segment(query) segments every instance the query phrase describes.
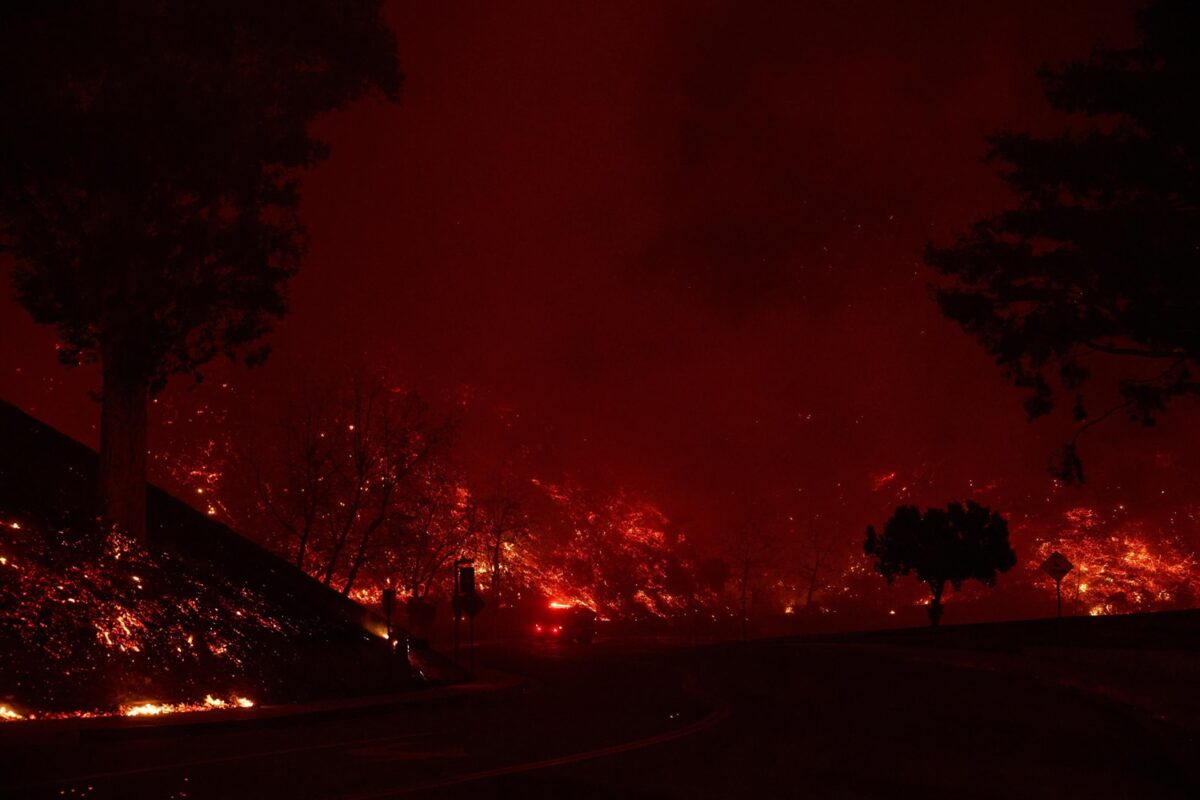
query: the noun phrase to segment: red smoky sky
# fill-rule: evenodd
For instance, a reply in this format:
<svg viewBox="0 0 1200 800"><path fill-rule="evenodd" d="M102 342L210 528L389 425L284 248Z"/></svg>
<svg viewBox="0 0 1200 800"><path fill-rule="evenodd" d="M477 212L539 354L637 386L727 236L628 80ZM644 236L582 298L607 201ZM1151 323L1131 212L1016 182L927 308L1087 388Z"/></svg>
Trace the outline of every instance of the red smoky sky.
<svg viewBox="0 0 1200 800"><path fill-rule="evenodd" d="M717 536L755 505L804 517L836 518L853 539L899 498L930 505L975 493L1010 513L1027 513L1053 490L1044 466L1066 430L1059 421L1025 422L1021 398L968 336L940 318L926 288L933 277L921 261L922 246L1009 202L1003 185L982 159L985 134L1005 128L1048 130L1061 125L1040 96L1037 67L1085 55L1094 44L1129 45L1136 5L1128 2L640 2L444 3L431 0L389 5L406 80L401 104L367 101L317 122L333 156L306 178L303 213L311 234L311 253L291 288L292 312L273 335L274 357L263 369L215 366L210 373L236 388L231 414L248 413L299 374L332 374L362 358L437 399L468 398L475 419L463 434L484 462L524 437L539 444L531 469L566 469L583 480L640 491L680 523ZM7 299L0 334L0 395L92 442L98 409L85 393L96 377L90 369L67 373L54 361L54 337ZM1118 422L1087 447L1092 484L1078 496L1156 496L1193 448L1176 445L1181 421L1170 419L1154 432ZM212 402L214 379L195 390L173 383L165 397L177 404Z"/></svg>

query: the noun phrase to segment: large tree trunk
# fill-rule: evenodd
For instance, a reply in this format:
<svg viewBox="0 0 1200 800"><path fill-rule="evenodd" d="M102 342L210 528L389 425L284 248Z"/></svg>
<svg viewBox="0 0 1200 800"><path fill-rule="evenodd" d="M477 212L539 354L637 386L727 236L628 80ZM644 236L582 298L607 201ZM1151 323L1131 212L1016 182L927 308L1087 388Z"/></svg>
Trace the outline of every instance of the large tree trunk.
<svg viewBox="0 0 1200 800"><path fill-rule="evenodd" d="M134 370L121 370L116 358L104 358L102 365L102 395L100 445L100 481L102 517L106 524L114 526L140 543L146 544L146 480L148 385Z"/></svg>

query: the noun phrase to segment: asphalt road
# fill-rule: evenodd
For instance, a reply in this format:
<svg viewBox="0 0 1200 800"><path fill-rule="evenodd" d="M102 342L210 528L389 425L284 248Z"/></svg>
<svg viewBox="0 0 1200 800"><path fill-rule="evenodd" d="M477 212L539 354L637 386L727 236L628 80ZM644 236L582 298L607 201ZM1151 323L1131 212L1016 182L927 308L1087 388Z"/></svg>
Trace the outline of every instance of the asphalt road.
<svg viewBox="0 0 1200 800"><path fill-rule="evenodd" d="M992 671L956 668L910 658L886 647L768 642L694 649L604 641L590 647L483 648L479 662L528 677L521 685L498 691L473 691L354 716L53 745L0 744L0 798L340 798L362 800L401 797L525 798L948 797L1197 797L1177 759L1167 759L1161 740L1116 703Z"/></svg>

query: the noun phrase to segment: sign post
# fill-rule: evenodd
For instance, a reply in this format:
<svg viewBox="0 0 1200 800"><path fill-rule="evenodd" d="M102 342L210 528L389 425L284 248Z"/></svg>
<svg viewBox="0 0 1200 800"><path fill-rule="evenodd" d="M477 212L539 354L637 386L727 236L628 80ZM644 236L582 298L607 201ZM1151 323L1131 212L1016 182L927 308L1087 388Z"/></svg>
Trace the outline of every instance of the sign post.
<svg viewBox="0 0 1200 800"><path fill-rule="evenodd" d="M468 617L470 661L469 673L474 677L474 619L486 604L476 592L473 562L469 559L460 559L455 562L455 589L452 601L455 623L455 660L458 661L459 651L459 623L464 614Z"/></svg>
<svg viewBox="0 0 1200 800"><path fill-rule="evenodd" d="M1073 565L1060 553L1055 550L1042 564L1040 569L1054 579L1056 584L1057 606L1057 617L1061 620L1062 614L1061 584L1064 577L1073 569Z"/></svg>
<svg viewBox="0 0 1200 800"><path fill-rule="evenodd" d="M383 613L385 618L387 638L394 648L396 646L393 640L394 632L393 623L396 595L396 590L390 586L382 590L381 604Z"/></svg>

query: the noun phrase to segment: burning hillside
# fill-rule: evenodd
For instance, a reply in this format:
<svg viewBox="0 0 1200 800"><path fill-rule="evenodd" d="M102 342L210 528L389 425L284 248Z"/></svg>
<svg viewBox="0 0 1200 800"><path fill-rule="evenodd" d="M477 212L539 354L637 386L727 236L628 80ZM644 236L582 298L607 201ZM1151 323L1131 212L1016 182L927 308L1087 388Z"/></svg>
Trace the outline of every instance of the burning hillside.
<svg viewBox="0 0 1200 800"><path fill-rule="evenodd" d="M0 453L0 651L0 701L5 719L107 713L135 715L227 707L397 688L412 681L405 663L394 657L387 644L365 633L325 591L264 552L160 493L152 493L151 518L158 540L149 552L118 534L102 534L85 514L89 452L9 408L0 417L7 447Z"/></svg>
<svg viewBox="0 0 1200 800"><path fill-rule="evenodd" d="M1076 507L1065 512L1054 530L1035 536L1030 554L1031 568L1055 550L1062 551L1075 566L1063 584L1064 598L1072 612L1100 615L1193 608L1200 597L1200 564L1187 537L1176 531L1160 529L1147 520L1134 517L1121 506L1106 514L1091 507Z"/></svg>
<svg viewBox="0 0 1200 800"><path fill-rule="evenodd" d="M445 600L453 561L464 557L474 560L481 590L493 608L540 597L585 605L610 618L672 618L714 601L719 588L697 578L699 559L690 542L652 502L631 492L585 487L564 474L541 479L513 463L483 481L463 465L456 410L439 412L410 390L381 374L354 372L343 384L316 387L301 385L273 423L257 425L243 435L231 435L221 409L188 415L168 403L165 409L179 452L159 461L164 474L207 515L236 525L317 581L365 605L376 605L385 586L419 602Z"/></svg>
<svg viewBox="0 0 1200 800"><path fill-rule="evenodd" d="M474 560L481 590L493 609L541 599L583 604L612 619L724 619L744 606L752 617L791 616L796 627L827 616L822 625L868 626L911 623L904 610L923 607L927 597L916 583L888 586L862 561L862 526L917 497L936 497L947 478L933 465L870 472L859 485L824 485L833 515L803 494L789 514L749 518L714 541L676 522L635 487L598 489L563 471L539 471L519 460L504 465L502 477L470 473L462 455L471 448L455 418L458 409L439 412L388 376L353 374L345 383L316 390L298 385L291 407L274 423L234 429L222 404L185 411L169 402L164 410L174 443L158 466L206 514L240 527L310 576L364 605L375 606L385 585L419 601L446 602L453 560L464 557ZM999 479L960 476L958 497L982 499L1011 514L1013 541L1022 563L992 590L968 586L947 596L967 620L1045 614L1046 579L1037 567L1049 549L1062 549L1078 566L1065 585L1070 613L1104 614L1172 609L1194 605L1200 579L1195 557L1194 514L1175 505L1154 504L1138 517L1121 505L1101 520L1099 510L1083 508L1111 492L1081 498L1055 483L1042 495L1013 494ZM1094 515L1093 524L1081 524L1084 510Z"/></svg>
<svg viewBox="0 0 1200 800"><path fill-rule="evenodd" d="M198 708L216 708L290 699L320 691L300 667L328 644L352 648L382 676L395 668L387 648L370 647L364 635L351 642L344 627L288 607L285 602L199 569L177 557L148 554L120 535L102 537L50 530L29 521L8 520L0 534L0 648L6 655L0 663L0 701L16 714L29 717L71 713L122 713L134 715Z"/></svg>

